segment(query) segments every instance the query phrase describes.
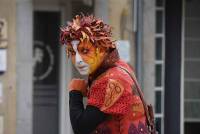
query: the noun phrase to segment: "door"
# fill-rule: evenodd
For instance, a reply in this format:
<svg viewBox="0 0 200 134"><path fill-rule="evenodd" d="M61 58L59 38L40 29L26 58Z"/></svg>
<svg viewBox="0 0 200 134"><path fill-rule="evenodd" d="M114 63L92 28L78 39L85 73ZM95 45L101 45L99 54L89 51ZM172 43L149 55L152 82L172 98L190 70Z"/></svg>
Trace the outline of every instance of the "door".
<svg viewBox="0 0 200 134"><path fill-rule="evenodd" d="M59 132L58 127L59 129L59 115L58 117L59 109L59 101L58 103L59 97L59 42L58 44L59 38L60 15L60 12L54 12L34 11L34 45L33 52L34 62L33 66L34 70L34 93L33 100L34 104L33 117L33 134L58 134Z"/></svg>

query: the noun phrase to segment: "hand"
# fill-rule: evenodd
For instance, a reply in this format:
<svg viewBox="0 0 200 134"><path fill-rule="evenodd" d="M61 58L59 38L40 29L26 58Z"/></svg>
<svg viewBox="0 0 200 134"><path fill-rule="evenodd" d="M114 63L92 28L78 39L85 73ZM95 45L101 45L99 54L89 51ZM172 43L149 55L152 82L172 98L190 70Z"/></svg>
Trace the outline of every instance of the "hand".
<svg viewBox="0 0 200 134"><path fill-rule="evenodd" d="M69 91L75 90L78 91L80 91L84 97L85 96L87 95L87 86L88 86L85 80L83 79L72 79L70 83L69 82L69 87L68 85Z"/></svg>

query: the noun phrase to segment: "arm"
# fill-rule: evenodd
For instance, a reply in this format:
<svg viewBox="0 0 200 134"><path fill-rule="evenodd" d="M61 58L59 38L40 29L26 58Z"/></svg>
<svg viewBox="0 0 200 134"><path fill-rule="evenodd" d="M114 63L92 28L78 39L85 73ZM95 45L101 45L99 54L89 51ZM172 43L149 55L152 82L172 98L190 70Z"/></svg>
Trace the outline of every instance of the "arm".
<svg viewBox="0 0 200 134"><path fill-rule="evenodd" d="M73 130L74 130L75 134L88 134L95 130L96 127L101 123L106 120L106 118L108 115L99 110L97 107L93 106L87 105L85 109L84 108L82 100L83 98L82 93L79 91L74 90L70 91L70 99L69 103L70 109L70 118Z"/></svg>

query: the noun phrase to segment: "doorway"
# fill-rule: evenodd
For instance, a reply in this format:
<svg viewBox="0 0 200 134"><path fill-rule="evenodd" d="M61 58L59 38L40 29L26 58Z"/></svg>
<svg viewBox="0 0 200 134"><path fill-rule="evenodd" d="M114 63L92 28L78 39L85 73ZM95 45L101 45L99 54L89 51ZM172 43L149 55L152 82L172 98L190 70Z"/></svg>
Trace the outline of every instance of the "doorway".
<svg viewBox="0 0 200 134"><path fill-rule="evenodd" d="M34 81L33 84L34 88L33 101L33 134L59 134L59 64L60 66L59 59L59 29L61 17L61 13L57 11L34 11L34 39L33 55L34 59L33 65L34 71L33 77Z"/></svg>

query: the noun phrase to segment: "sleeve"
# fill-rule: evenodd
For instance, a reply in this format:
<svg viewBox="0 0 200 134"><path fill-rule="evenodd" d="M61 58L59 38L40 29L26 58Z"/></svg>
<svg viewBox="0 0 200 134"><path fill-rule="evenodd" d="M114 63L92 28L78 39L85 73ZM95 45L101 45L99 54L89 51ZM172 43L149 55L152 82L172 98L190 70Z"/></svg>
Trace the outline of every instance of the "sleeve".
<svg viewBox="0 0 200 134"><path fill-rule="evenodd" d="M101 111L96 107L92 106L88 106L84 109L83 103L82 100L82 94L78 91L71 91L70 94L70 99L69 103L70 111L70 118L72 126L73 129L75 134L85 134L90 133L95 130L96 127L102 122L106 120L107 115Z"/></svg>
<svg viewBox="0 0 200 134"><path fill-rule="evenodd" d="M133 103L133 99L132 92L130 92L130 88L132 88L126 84L124 83L126 82L121 81L118 79L113 78L109 78L107 79L102 79L95 82L92 86L90 90L90 94L88 100L88 105L94 106L99 108L102 112L109 114L120 115L126 114L130 109L130 105L134 104ZM129 90L127 89L128 87L129 89Z"/></svg>

